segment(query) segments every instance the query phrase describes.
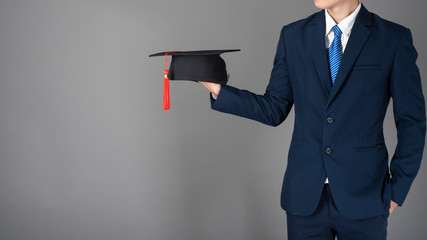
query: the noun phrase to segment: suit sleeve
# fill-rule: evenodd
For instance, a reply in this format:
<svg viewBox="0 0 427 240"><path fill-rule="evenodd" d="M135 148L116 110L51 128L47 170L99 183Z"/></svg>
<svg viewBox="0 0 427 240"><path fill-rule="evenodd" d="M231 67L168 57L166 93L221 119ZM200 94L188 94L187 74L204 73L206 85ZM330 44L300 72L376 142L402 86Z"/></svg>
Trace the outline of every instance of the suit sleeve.
<svg viewBox="0 0 427 240"><path fill-rule="evenodd" d="M272 126L278 126L285 120L291 109L293 104L293 95L291 85L289 80L285 49L284 33L285 27L283 27L280 36L274 60L274 64L268 85L264 94L260 95L251 92L227 85L222 85L216 101L210 94L211 108L215 110L251 119Z"/></svg>
<svg viewBox="0 0 427 240"><path fill-rule="evenodd" d="M395 53L395 57L391 74L390 83L390 91L393 101L393 109L394 119L397 131L397 144L390 166L392 190L392 200L400 206L402 205L408 193L412 183L418 172L421 162L425 143L426 121L425 102L422 89L420 75L418 68L416 64L417 54L412 42L412 36L409 29L405 29Z"/></svg>

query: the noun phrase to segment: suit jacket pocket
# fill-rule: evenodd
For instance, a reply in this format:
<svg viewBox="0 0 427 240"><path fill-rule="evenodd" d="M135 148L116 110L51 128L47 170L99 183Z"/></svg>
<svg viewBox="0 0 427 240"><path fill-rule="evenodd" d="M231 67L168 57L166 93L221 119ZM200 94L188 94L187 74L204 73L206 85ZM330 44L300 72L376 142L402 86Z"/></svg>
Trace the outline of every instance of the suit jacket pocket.
<svg viewBox="0 0 427 240"><path fill-rule="evenodd" d="M384 143L382 142L380 143L368 145L360 146L354 148L354 151L365 151L378 150L384 147Z"/></svg>
<svg viewBox="0 0 427 240"><path fill-rule="evenodd" d="M359 70L357 69L361 70L366 69L364 70L376 69L380 69L383 67L379 64L355 64L353 67L354 70Z"/></svg>
<svg viewBox="0 0 427 240"><path fill-rule="evenodd" d="M293 136L292 139L292 141L302 144L304 143L304 140L301 138Z"/></svg>

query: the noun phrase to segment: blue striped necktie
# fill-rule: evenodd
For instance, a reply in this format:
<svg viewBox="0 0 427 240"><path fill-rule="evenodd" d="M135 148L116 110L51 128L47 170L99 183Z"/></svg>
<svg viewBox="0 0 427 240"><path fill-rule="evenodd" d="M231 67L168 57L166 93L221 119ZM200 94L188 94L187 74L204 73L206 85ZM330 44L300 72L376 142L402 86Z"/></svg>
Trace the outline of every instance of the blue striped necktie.
<svg viewBox="0 0 427 240"><path fill-rule="evenodd" d="M341 60L342 50L341 36L342 32L339 27L336 24L332 29L334 33L334 38L329 48L329 56L330 70L332 79L332 83L333 85L338 71Z"/></svg>

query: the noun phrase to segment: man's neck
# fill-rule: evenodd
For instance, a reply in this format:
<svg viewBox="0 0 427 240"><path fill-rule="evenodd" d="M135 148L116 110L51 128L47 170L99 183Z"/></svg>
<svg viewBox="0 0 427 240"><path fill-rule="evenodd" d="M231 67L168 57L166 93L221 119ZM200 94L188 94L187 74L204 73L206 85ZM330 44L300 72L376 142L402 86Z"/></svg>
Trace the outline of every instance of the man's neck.
<svg viewBox="0 0 427 240"><path fill-rule="evenodd" d="M343 19L344 19L352 13L358 7L359 1L349 1L342 4L336 5L330 8L326 9L330 15L338 25Z"/></svg>

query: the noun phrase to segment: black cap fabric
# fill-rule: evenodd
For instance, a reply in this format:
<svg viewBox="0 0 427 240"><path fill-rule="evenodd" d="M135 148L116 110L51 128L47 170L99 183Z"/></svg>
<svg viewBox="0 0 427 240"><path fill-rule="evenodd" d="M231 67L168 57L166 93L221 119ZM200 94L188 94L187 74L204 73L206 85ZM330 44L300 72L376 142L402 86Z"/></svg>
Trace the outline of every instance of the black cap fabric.
<svg viewBox="0 0 427 240"><path fill-rule="evenodd" d="M162 52L150 55L148 57L165 56L164 84L163 91L163 110L168 110L170 108L169 80L178 80L201 81L217 83L222 84L226 84L228 80L228 76L225 62L219 55L226 52L230 52L241 51L238 49L233 49L229 50L210 50L188 51L176 51ZM167 57L170 54L172 58L169 71L167 67Z"/></svg>
<svg viewBox="0 0 427 240"><path fill-rule="evenodd" d="M228 80L225 61L220 56L221 53L240 51L240 49L231 49L229 50L210 50L188 51L178 51L162 52L150 55L148 57L162 56L171 55L172 59L170 65L168 76L169 80L178 80L201 81L217 83L222 84L226 84Z"/></svg>

